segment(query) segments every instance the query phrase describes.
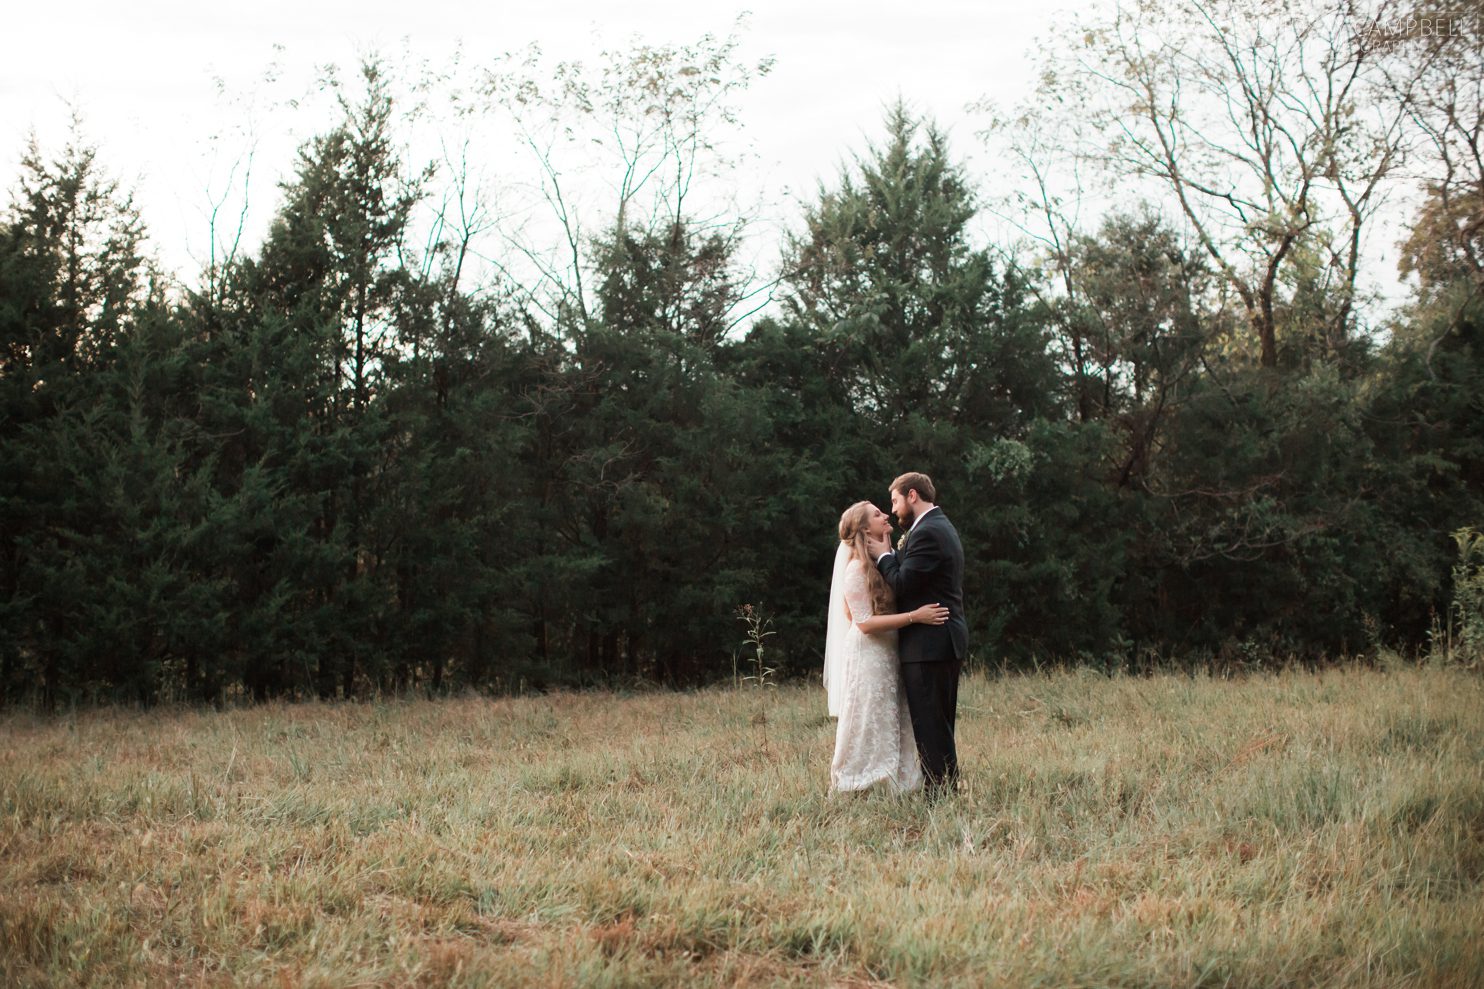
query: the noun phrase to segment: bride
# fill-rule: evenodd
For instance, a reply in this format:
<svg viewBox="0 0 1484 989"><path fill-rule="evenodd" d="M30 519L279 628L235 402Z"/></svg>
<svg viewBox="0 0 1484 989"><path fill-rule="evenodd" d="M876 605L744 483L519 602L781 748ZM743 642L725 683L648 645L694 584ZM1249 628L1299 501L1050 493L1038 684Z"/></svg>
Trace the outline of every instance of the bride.
<svg viewBox="0 0 1484 989"><path fill-rule="evenodd" d="M846 508L839 521L839 543L832 579L827 634L824 677L830 715L838 717L834 756L831 767L831 790L856 792L884 782L898 792L919 789L923 782L898 663L897 629L912 623L944 624L949 610L933 603L909 613L895 613L892 592L872 562L867 547L868 537L883 538L891 532L888 516L866 500Z"/></svg>

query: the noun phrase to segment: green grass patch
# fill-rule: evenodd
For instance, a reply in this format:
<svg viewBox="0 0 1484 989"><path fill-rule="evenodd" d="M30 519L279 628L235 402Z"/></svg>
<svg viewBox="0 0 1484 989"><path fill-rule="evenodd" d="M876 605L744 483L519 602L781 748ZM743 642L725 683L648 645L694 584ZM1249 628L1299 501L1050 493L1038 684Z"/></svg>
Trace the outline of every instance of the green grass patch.
<svg viewBox="0 0 1484 989"><path fill-rule="evenodd" d="M23 986L89 984L477 985L1474 986L1484 981L1484 680L1458 669L1402 667L1261 675L1230 681L1197 676L1112 677L1072 672L965 681L959 713L964 793L940 805L884 793L844 796L827 793L833 731L820 690L802 685L757 689L259 707L225 711L89 711L53 720L12 712L0 723L0 984Z"/></svg>

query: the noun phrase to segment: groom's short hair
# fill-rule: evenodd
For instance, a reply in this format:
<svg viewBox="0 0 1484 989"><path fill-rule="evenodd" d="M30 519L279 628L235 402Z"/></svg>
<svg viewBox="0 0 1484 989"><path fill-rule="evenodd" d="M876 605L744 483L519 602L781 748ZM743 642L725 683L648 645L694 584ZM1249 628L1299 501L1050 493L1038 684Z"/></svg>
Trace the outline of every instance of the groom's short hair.
<svg viewBox="0 0 1484 989"><path fill-rule="evenodd" d="M892 483L891 490L906 496L909 491L916 490L920 499L930 503L936 503L937 499L935 488L931 479L928 475L916 472L909 472L901 475Z"/></svg>

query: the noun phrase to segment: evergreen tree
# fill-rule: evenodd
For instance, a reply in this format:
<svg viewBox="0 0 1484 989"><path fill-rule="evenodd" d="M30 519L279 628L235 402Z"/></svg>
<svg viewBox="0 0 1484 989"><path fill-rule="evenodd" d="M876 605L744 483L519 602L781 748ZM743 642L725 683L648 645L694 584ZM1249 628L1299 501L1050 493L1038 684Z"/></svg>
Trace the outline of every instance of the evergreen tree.
<svg viewBox="0 0 1484 989"><path fill-rule="evenodd" d="M370 528L385 478L385 455L395 426L386 419L386 371L408 321L418 319L406 236L424 175L408 175L396 152L392 128L397 108L380 65L373 60L362 65L363 95L357 103L342 95L343 123L301 148L298 170L260 254L227 277L227 301L205 317L215 326L207 347L220 347L212 399L220 418L209 430L228 439L218 485L242 510L232 520L255 553L238 567L238 584L252 603L243 634L248 654L269 665L246 673L255 693L310 687L321 696L353 695L364 679L377 683L387 670L385 617L390 613L389 583L379 573L387 545Z"/></svg>
<svg viewBox="0 0 1484 989"><path fill-rule="evenodd" d="M516 334L515 310L501 299L470 296L458 291L456 259L439 277L420 287L412 310L431 318L403 327L404 345L388 362L387 416L392 428L384 459L385 479L371 528L381 552L380 572L391 610L386 613L389 685L405 689L424 675L430 688L508 686L529 671L530 637L511 580L522 552L518 543L527 526L527 487L519 465L528 445L532 411L521 395L535 385L534 362Z"/></svg>
<svg viewBox="0 0 1484 989"><path fill-rule="evenodd" d="M944 135L898 106L887 116L887 136L809 210L787 261L786 305L792 320L808 329L825 380L833 382L838 428L847 484L836 510L861 497L884 502L888 484L901 470L920 469L932 475L967 548L965 585L978 590L970 605L971 633L984 657L1020 652L1095 651L1117 635L1118 618L1107 600L1119 562L1109 505L1075 457L1088 447L1060 424L1062 381L1051 355L1046 313L1031 302L1024 274L997 266L986 249L973 247L968 230L977 208L961 170L950 161ZM1077 609L1088 620L1069 625L1060 616ZM1078 538L1089 532L1100 534L1090 543Z"/></svg>
<svg viewBox="0 0 1484 989"><path fill-rule="evenodd" d="M131 469L127 451L120 449L127 425L108 397L118 379L120 342L135 328L140 307L157 304L152 267L144 253L144 226L129 197L101 173L95 152L75 131L58 158L48 162L34 140L22 160L21 181L0 236L0 529L5 534L0 609L0 687L8 698L38 693L47 704L140 681L126 651L115 659L110 627L94 628L88 622L104 604L109 588L129 579L120 550L116 514L134 492L113 483L107 468Z"/></svg>
<svg viewBox="0 0 1484 989"><path fill-rule="evenodd" d="M672 683L694 682L727 670L734 611L763 580L749 539L736 526L765 500L750 457L763 423L717 370L717 356L735 296L730 279L730 244L716 236L695 236L679 224L656 236L618 229L600 250L595 316L565 328L572 352L541 408L531 476L543 488L533 500L539 516L534 557L525 562L529 606L539 627L538 642L556 669L575 677L654 676Z"/></svg>
<svg viewBox="0 0 1484 989"><path fill-rule="evenodd" d="M988 427L1010 436L1022 430L1026 422L1049 407L1046 388L1052 374L1040 327L1023 318L1023 287L1014 272L997 272L987 251L972 247L967 227L975 214L974 199L960 168L950 162L945 135L898 104L888 115L886 140L841 177L838 190L821 190L819 203L806 212L804 232L793 239L786 263L785 305L792 317L813 328L827 348L828 374L843 383L845 397L857 414L877 425L897 430L908 420Z"/></svg>

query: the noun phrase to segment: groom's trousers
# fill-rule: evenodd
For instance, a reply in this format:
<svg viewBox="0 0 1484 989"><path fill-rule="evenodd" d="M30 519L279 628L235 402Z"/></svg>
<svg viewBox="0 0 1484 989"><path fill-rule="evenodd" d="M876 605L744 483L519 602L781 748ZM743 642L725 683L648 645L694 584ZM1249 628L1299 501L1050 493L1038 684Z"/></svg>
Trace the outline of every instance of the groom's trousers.
<svg viewBox="0 0 1484 989"><path fill-rule="evenodd" d="M958 776L958 765L954 736L958 687L962 660L949 660L936 662L904 663L900 666L920 760L929 793L940 793L954 789Z"/></svg>

